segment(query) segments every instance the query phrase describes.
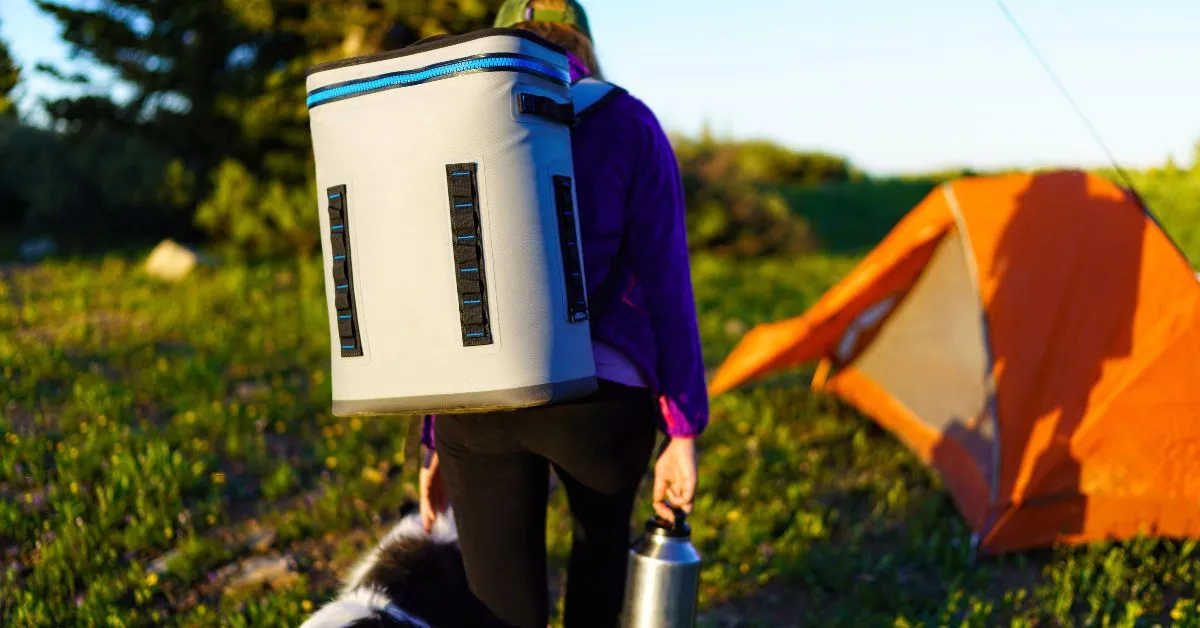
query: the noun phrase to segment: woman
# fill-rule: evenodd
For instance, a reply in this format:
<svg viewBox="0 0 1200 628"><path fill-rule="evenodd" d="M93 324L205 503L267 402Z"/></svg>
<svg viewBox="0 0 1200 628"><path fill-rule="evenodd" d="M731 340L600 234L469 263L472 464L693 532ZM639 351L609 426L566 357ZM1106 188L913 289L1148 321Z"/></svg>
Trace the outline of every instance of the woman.
<svg viewBox="0 0 1200 628"><path fill-rule="evenodd" d="M428 527L449 502L454 507L466 569L473 591L507 626L546 627L549 613L545 527L550 465L565 487L574 523L573 544L568 570L564 618L567 626L615 626L621 608L631 519L638 485L655 450L656 427L668 436L655 465L654 508L661 517L673 521L672 505L690 513L696 484L695 439L707 425L707 398L686 243L683 194L676 159L667 137L648 107L623 92L572 129L572 144L599 391L582 400L543 407L479 415L449 415L427 420L423 443L428 449L420 480L422 514ZM569 50L573 81L599 73L584 10L573 0L509 0L501 9L495 26L529 29Z"/></svg>

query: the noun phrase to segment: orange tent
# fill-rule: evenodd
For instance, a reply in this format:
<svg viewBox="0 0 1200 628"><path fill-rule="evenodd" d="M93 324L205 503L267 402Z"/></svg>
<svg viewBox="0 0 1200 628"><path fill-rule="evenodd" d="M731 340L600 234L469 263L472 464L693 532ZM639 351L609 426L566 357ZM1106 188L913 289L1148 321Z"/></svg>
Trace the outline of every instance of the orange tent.
<svg viewBox="0 0 1200 628"><path fill-rule="evenodd" d="M982 553L995 553L1055 543L1127 538L1142 533L1164 536L1200 535L1200 284L1186 260L1133 194L1099 177L1080 172L1058 172L963 179L942 185L925 198L855 269L801 317L752 328L714 376L710 393L717 395L747 381L804 362L821 360L813 387L842 397L892 432L941 474L959 509L977 535Z"/></svg>

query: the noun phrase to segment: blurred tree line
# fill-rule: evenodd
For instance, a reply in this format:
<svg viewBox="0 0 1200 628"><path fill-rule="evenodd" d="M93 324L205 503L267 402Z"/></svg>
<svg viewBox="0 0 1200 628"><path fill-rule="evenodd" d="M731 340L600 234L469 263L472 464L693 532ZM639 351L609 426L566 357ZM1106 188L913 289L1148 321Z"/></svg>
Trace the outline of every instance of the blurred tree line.
<svg viewBox="0 0 1200 628"><path fill-rule="evenodd" d="M106 238L125 236L202 238L248 257L310 253L318 247L316 202L304 86L306 69L316 63L373 52L381 46L400 47L432 34L465 32L490 25L502 0L103 0L91 3L36 0L37 6L60 23L64 39L79 56L113 72L127 91L91 85L86 75L67 75L59 68L39 65L38 71L83 88L83 94L44 102L53 131L38 129L7 116L0 123L0 224L48 232L78 231ZM843 181L855 176L845 161L827 155L796 153L767 142L722 143L708 135L676 141L692 212L688 221L694 247L746 255L802 249L812 243L805 224L772 187L780 184ZM10 58L0 47L0 112L11 110L6 97L19 76Z"/></svg>

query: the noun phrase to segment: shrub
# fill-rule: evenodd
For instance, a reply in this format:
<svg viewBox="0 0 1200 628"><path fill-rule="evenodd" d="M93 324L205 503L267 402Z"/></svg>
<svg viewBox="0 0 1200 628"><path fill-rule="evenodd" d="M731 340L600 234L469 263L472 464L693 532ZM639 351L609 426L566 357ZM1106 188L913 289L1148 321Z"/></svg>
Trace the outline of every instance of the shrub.
<svg viewBox="0 0 1200 628"><path fill-rule="evenodd" d="M724 144L736 152L738 161L746 176L754 181L769 182L783 185L816 184L862 179L862 174L853 170L847 161L839 157L816 152L797 152L767 140L751 140L742 142Z"/></svg>
<svg viewBox="0 0 1200 628"><path fill-rule="evenodd" d="M1181 168L1170 162L1164 167L1150 169L1146 171L1129 173L1132 182L1149 210L1161 224L1164 230L1189 260L1194 268L1200 268L1200 215L1200 146L1198 146L1197 158L1190 168ZM1124 184L1121 178L1113 176L1112 181Z"/></svg>
<svg viewBox="0 0 1200 628"><path fill-rule="evenodd" d="M225 160L212 176L213 191L198 207L194 223L223 245L228 254L245 257L265 257L288 254L310 255L318 244L318 218L316 212L315 183L301 187L286 185L278 179L259 179L237 161Z"/></svg>
<svg viewBox="0 0 1200 628"><path fill-rule="evenodd" d="M60 234L87 234L97 238L176 234L189 223L186 200L167 184L179 180L168 175L179 170L151 143L107 127L98 127L83 134L64 136L45 130L23 125L12 119L0 119L0 226Z"/></svg>
<svg viewBox="0 0 1200 628"><path fill-rule="evenodd" d="M848 179L853 175L845 162L826 156L796 153L766 142L735 143L714 141L707 133L697 140L677 138L674 143L681 170L688 209L687 224L690 247L694 250L707 250L717 255L735 257L755 257L777 254L800 254L811 250L818 244L807 222L795 213L785 197L776 190L781 183L794 182L813 183Z"/></svg>
<svg viewBox="0 0 1200 628"><path fill-rule="evenodd" d="M70 160L88 195L83 206L69 216L47 216L42 226L47 226L55 221L70 219L81 228L103 231L116 235L178 235L187 228L190 216L186 195L179 198L177 190L170 187L172 173L177 173L180 166L172 161L168 152L149 140L115 128L100 126L70 139Z"/></svg>
<svg viewBox="0 0 1200 628"><path fill-rule="evenodd" d="M28 216L61 216L69 213L69 208L82 206L84 195L80 182L81 173L76 171L63 144L57 136L48 132L24 126L14 119L0 117L0 224L7 228L23 226Z"/></svg>

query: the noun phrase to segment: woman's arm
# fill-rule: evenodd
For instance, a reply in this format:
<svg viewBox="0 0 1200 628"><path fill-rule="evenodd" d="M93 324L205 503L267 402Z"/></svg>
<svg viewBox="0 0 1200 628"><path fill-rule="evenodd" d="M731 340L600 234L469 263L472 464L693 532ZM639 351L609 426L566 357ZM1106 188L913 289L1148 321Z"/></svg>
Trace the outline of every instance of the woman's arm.
<svg viewBox="0 0 1200 628"><path fill-rule="evenodd" d="M685 204L681 177L676 156L667 136L651 111L638 101L637 113L642 120L643 138L638 160L634 167L627 218L627 251L647 305L657 345L657 374L660 386L659 404L664 418L666 434L674 438L694 438L704 431L708 421L708 400L695 303L692 287L685 220Z"/></svg>

